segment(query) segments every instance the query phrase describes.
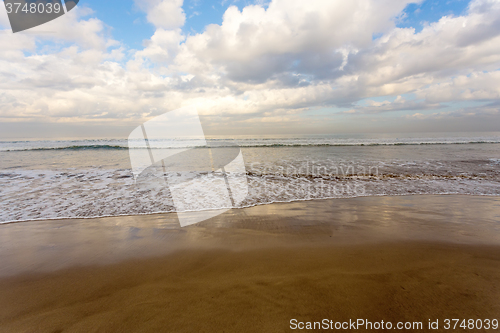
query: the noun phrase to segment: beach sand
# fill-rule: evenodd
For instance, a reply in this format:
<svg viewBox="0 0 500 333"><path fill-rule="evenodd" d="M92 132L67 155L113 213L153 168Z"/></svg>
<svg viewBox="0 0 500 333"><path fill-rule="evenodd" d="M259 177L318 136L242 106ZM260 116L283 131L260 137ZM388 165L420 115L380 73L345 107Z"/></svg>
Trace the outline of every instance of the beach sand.
<svg viewBox="0 0 500 333"><path fill-rule="evenodd" d="M0 332L292 332L290 320L319 322L326 319L338 322L361 319L373 322L422 322L425 332L429 321L439 320L440 331L444 331L444 319L500 319L500 198L463 196L410 196L406 197L379 197L327 200L277 204L232 210L210 220L185 228L178 227L174 214L71 220L41 221L0 225L0 255L2 259L0 270Z"/></svg>

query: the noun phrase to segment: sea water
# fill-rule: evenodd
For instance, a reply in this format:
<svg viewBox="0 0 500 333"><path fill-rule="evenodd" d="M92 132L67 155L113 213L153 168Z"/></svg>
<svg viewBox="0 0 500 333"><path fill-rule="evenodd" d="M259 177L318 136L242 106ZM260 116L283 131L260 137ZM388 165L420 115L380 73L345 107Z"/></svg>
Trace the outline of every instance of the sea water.
<svg viewBox="0 0 500 333"><path fill-rule="evenodd" d="M416 133L412 134L373 134L305 135L210 137L211 142L237 144L240 148L245 164L248 195L237 207L242 207L279 202L365 196L431 194L500 195L500 133ZM127 139L66 140L34 140L0 141L0 223L55 218L83 218L124 215L147 214L177 211L167 186L142 187L137 185L131 167ZM207 149L202 143L194 142L189 138L179 138L160 142L150 142L151 149L176 149L196 146L200 149ZM209 173L190 174L199 180L203 187L210 188L216 179ZM206 209L201 204L197 208L195 199L189 210ZM193 193L186 193L196 198L196 189L192 189Z"/></svg>

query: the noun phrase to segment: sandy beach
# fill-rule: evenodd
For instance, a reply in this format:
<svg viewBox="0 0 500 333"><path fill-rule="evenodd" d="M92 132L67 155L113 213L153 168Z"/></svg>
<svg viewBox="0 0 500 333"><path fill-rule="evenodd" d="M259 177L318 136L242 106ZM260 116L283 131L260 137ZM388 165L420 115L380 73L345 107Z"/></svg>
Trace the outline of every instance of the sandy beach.
<svg viewBox="0 0 500 333"><path fill-rule="evenodd" d="M421 322L425 332L429 322L439 321L438 331L445 331L445 319L499 319L500 315L500 199L496 197L459 196L404 196L306 201L234 209L214 218L186 228L179 227L174 214L165 214L91 219L38 221L0 225L0 254L2 258L0 288L0 332L292 332L291 322L346 322L360 319L373 322Z"/></svg>
<svg viewBox="0 0 500 333"><path fill-rule="evenodd" d="M351 331L370 332L500 332L500 0L243 0L133 0L123 1L73 0L3 0L5 8L0 20L0 263L0 333L199 333L242 333Z"/></svg>

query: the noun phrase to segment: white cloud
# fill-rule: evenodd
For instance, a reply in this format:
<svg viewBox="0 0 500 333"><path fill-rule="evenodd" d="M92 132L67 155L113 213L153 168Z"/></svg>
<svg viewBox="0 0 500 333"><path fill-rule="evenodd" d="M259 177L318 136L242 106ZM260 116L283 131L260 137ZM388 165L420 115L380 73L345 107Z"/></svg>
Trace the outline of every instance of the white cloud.
<svg viewBox="0 0 500 333"><path fill-rule="evenodd" d="M312 107L347 107L344 117L356 117L390 111L418 110L413 118L428 118L429 111L441 108L443 103L462 101L500 101L500 0L473 0L466 15L458 17L446 16L417 33L412 29L396 29L394 21L410 1L388 0L319 1L273 0L266 8L257 5L247 6L241 12L235 7L228 7L221 25L209 25L203 33L185 36L180 28L186 19L179 0L136 0L137 5L145 11L148 19L156 28L154 35L145 42L143 49L135 52L126 64L119 62L125 52L122 47L105 33L106 25L94 18L87 18L88 10L73 11L43 28L58 31L50 36L35 31L30 34L0 34L0 43L7 46L0 50L0 117L6 121L42 119L53 121L123 122L132 121L138 122L168 110L191 104L197 104L201 112L211 119L227 119L249 125L268 122L301 124L305 120L299 114ZM392 102L374 102L362 107L355 105L360 100L383 96L397 96L414 93L415 101L398 97ZM58 41L64 45L55 51L40 53L35 42L44 40ZM490 104L488 115L497 117L498 104ZM467 113L486 114L485 108ZM381 37L373 41L373 35L380 33Z"/></svg>
<svg viewBox="0 0 500 333"><path fill-rule="evenodd" d="M417 90L416 94L419 98L423 98L432 103L440 103L450 101L490 100L500 100L500 71L495 71L493 72L473 72L467 75L460 75L445 81L433 84L428 87Z"/></svg>
<svg viewBox="0 0 500 333"><path fill-rule="evenodd" d="M373 34L388 31L395 26L391 19L401 11L409 1L388 0L380 1L367 0L341 1L327 1L277 0L270 3L267 9L257 5L247 6L240 12L236 6L229 7L224 15L222 25L209 25L204 33L188 37L183 47L183 54L179 62L184 70L212 69L200 65L200 63L208 63L224 72L229 79L243 82L248 81L256 83L266 81L281 73L297 72L319 78L335 76L350 51L367 47L372 43ZM196 59L191 63L185 59Z"/></svg>
<svg viewBox="0 0 500 333"><path fill-rule="evenodd" d="M175 29L183 26L185 21L185 14L182 8L183 0L135 0L135 2L140 8L146 12L148 21L158 28L167 29Z"/></svg>

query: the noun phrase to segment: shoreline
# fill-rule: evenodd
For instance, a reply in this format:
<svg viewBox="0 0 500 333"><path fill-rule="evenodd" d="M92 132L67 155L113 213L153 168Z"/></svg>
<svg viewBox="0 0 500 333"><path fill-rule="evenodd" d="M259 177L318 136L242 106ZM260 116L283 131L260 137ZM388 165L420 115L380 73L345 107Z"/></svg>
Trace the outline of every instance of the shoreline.
<svg viewBox="0 0 500 333"><path fill-rule="evenodd" d="M34 271L50 271L75 265L109 264L133 258L155 257L169 254L180 249L210 249L217 248L239 250L272 247L318 244L334 245L339 244L363 244L405 241L416 241L481 245L500 245L500 197L493 196L435 195L414 195L410 196L385 196L314 200L262 205L239 209L232 209L210 219L181 229L175 213L122 216L81 219L66 219L34 221L27 223L11 223L0 226L0 257L4 258L0 269L0 277Z"/></svg>
<svg viewBox="0 0 500 333"><path fill-rule="evenodd" d="M349 200L359 198L382 197L407 197L430 196L454 196L477 197L496 197L500 198L500 194L478 194L456 193L439 193L435 194L423 193L409 193L405 194L383 194L363 195L348 197L330 197L320 198L298 199L290 201L277 201L265 203L258 203L253 205L229 208L230 209L246 209L260 206L280 204L292 204L298 202L320 201L339 200ZM131 214L105 215L86 217L60 217L36 219L16 220L0 222L0 226L5 225L19 223L39 222L65 220L87 220L107 218L132 217L137 217L153 215L157 215L174 214L178 212L174 211L164 211L162 212L143 213ZM203 210L198 210L194 211L182 211L185 212L192 212L205 211Z"/></svg>

